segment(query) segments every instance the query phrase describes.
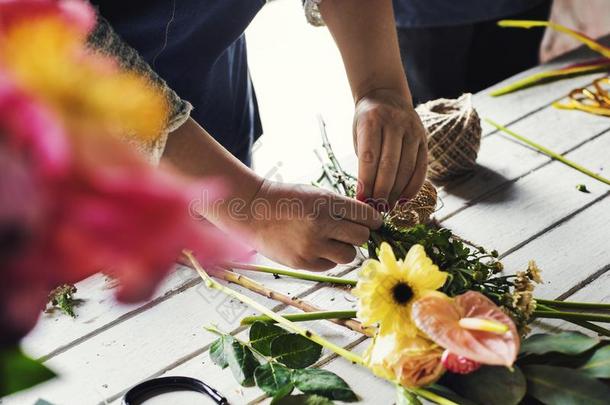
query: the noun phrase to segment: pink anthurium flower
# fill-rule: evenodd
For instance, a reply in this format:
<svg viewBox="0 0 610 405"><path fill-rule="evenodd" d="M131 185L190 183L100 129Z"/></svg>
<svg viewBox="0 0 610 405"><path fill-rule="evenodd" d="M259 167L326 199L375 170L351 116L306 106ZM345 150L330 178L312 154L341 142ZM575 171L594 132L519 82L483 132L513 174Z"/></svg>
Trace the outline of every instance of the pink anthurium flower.
<svg viewBox="0 0 610 405"><path fill-rule="evenodd" d="M511 318L489 299L482 294L474 291L469 291L452 299L436 295L427 296L417 301L413 307L413 319L417 327L438 345L446 349L451 353L481 364L494 365L512 366L518 353L520 341L515 325Z"/></svg>

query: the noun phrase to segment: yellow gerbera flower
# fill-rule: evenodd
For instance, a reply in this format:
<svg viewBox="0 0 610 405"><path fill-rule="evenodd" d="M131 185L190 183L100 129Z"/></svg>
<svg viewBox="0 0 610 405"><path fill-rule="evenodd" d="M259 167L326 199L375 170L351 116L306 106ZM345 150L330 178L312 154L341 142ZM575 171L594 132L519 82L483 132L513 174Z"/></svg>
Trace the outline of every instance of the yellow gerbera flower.
<svg viewBox="0 0 610 405"><path fill-rule="evenodd" d="M83 33L71 27L59 18L47 17L16 24L0 40L0 60L20 85L52 107L70 128L86 133L97 132L113 133L122 136L131 136L151 141L159 136L166 122L168 107L164 97L148 80L134 73L119 69L114 60L87 50Z"/></svg>
<svg viewBox="0 0 610 405"><path fill-rule="evenodd" d="M379 253L379 260L367 260L362 267L357 285L352 293L359 298L358 315L364 326L370 326L379 324L379 334L394 333L401 333L413 337L418 333L411 317L411 309L414 302L442 287L447 279L447 273L441 271L432 262L421 245L415 245L411 247L404 260L397 260L389 244L382 243Z"/></svg>

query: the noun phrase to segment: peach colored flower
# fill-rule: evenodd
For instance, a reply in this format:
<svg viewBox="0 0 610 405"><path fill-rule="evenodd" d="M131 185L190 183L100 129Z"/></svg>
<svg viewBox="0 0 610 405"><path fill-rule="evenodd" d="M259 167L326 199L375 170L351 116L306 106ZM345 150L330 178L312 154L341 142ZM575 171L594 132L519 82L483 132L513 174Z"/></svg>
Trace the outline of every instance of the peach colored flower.
<svg viewBox="0 0 610 405"><path fill-rule="evenodd" d="M381 334L376 336L373 342L364 355L365 360L368 366L377 376L397 382L406 387L418 387L428 385L435 382L442 376L444 369L441 363L442 349L429 340L421 336L409 337L403 334Z"/></svg>
<svg viewBox="0 0 610 405"><path fill-rule="evenodd" d="M520 340L514 323L511 318L489 299L482 294L474 291L469 291L452 299L448 298L443 298L437 295L424 297L413 304L413 319L418 328L437 344L452 353L483 364L494 365L512 366L519 351Z"/></svg>

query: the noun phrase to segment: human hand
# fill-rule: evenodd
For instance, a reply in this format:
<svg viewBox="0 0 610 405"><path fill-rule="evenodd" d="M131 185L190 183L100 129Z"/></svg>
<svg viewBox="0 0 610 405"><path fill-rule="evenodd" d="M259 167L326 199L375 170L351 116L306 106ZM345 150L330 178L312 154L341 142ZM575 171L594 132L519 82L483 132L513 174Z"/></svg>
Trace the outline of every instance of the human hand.
<svg viewBox="0 0 610 405"><path fill-rule="evenodd" d="M426 131L412 105L411 101L401 94L393 90L382 89L369 92L357 101L354 122L354 145L358 160L358 177L357 198L361 201L371 201L378 210L387 211L399 200L406 200L414 197L424 183L427 166L427 146Z"/></svg>
<svg viewBox="0 0 610 405"><path fill-rule="evenodd" d="M373 208L361 202L313 186L283 184L265 180L255 198L251 201L247 223L248 242L261 253L274 260L291 267L317 271L327 270L338 264L350 263L355 257L356 251L353 245L360 246L368 241L370 230L380 227L382 223L380 214Z"/></svg>

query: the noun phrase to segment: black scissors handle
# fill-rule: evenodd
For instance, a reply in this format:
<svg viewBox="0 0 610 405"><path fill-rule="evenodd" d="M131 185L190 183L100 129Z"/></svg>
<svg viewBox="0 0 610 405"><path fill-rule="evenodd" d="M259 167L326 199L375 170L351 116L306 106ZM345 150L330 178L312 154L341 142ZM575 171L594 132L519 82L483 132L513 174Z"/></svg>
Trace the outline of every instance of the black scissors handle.
<svg viewBox="0 0 610 405"><path fill-rule="evenodd" d="M205 394L211 398L217 405L229 405L227 399L221 395L218 391L199 380L194 378L178 376L162 377L145 381L131 388L123 397L122 405L140 405L143 401L164 393L176 391L193 391Z"/></svg>

